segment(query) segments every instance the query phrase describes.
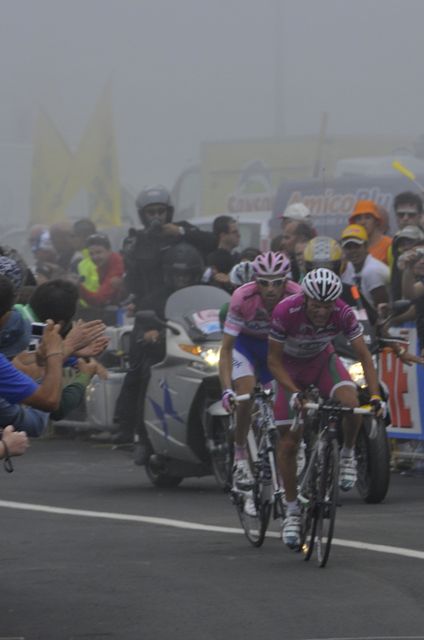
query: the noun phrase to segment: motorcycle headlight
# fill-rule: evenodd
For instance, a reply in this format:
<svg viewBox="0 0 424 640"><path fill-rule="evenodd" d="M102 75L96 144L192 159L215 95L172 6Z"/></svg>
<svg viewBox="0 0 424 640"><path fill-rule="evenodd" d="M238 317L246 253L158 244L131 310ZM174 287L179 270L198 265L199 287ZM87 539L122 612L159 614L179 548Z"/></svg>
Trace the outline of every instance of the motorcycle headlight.
<svg viewBox="0 0 424 640"><path fill-rule="evenodd" d="M220 357L220 348L207 348L209 349L202 350L199 355L209 366L214 367L218 366L219 361Z"/></svg>
<svg viewBox="0 0 424 640"><path fill-rule="evenodd" d="M219 362L220 354L220 347L214 347L204 348L199 345L195 345L179 344L179 347L184 351L201 358L206 365L210 367L217 367Z"/></svg>
<svg viewBox="0 0 424 640"><path fill-rule="evenodd" d="M362 387L366 386L366 382L362 365L360 362L354 362L342 359L343 363L347 370L353 382L359 386Z"/></svg>

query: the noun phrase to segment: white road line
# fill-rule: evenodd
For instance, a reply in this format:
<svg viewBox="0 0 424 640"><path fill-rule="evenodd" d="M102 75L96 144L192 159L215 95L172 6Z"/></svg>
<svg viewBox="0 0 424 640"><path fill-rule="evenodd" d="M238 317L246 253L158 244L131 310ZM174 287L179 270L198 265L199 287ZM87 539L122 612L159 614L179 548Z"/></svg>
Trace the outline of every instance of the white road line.
<svg viewBox="0 0 424 640"><path fill-rule="evenodd" d="M351 637L339 637L317 638L310 638L305 640L424 640L424 635L416 636L407 636L403 635L401 636L365 636L357 637L359 636Z"/></svg>
<svg viewBox="0 0 424 640"><path fill-rule="evenodd" d="M50 514L76 516L92 518L106 519L127 522L135 522L190 530L214 532L240 535L244 532L239 528L210 525L173 519L117 513L54 507L46 505L0 500L0 507L13 509L47 513ZM380 553L392 554L407 557L424 560L424 551L420 551L412 549L340 539L334 538L333 544L340 546L361 550L374 551ZM277 532L268 532L266 536L277 538L280 536Z"/></svg>

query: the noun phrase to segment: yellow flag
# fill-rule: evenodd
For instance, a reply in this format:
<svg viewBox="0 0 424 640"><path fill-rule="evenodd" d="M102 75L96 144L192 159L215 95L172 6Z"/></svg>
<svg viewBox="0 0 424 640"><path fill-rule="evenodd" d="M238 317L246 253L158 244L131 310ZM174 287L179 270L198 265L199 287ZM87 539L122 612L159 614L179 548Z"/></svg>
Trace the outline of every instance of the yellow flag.
<svg viewBox="0 0 424 640"><path fill-rule="evenodd" d="M73 160L72 155L65 142L46 113L41 111L36 124L34 146L31 183L31 224L39 223L49 225L65 218L65 208L67 203L65 199L65 190Z"/></svg>
<svg viewBox="0 0 424 640"><path fill-rule="evenodd" d="M88 195L88 210L87 215L97 224L101 226L121 225L120 186L116 144L111 103L110 88L108 86L103 93L97 105L94 113L86 129L74 158L73 169L66 190L66 198L70 199L83 187Z"/></svg>
<svg viewBox="0 0 424 640"><path fill-rule="evenodd" d="M416 177L414 173L406 167L400 162L396 160L392 162L392 167L396 170L403 174L406 177L412 181L415 181Z"/></svg>

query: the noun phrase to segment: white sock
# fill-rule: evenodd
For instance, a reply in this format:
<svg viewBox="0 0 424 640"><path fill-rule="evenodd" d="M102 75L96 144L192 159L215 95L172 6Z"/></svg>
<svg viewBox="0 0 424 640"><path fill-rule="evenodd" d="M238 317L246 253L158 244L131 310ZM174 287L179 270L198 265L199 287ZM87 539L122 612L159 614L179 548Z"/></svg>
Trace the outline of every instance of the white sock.
<svg viewBox="0 0 424 640"><path fill-rule="evenodd" d="M299 512L299 506L297 500L293 500L295 501L287 501L286 504L286 511L287 515L291 515Z"/></svg>
<svg viewBox="0 0 424 640"><path fill-rule="evenodd" d="M341 457L352 457L354 454L354 449L352 448L348 448L345 446L343 446L340 453Z"/></svg>

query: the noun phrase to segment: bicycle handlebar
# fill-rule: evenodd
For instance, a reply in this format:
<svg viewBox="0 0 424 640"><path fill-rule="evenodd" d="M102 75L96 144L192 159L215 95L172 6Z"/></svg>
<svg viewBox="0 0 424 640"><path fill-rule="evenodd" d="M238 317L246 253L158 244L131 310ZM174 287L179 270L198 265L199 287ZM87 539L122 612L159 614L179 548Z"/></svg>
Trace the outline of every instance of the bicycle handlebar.
<svg viewBox="0 0 424 640"><path fill-rule="evenodd" d="M253 397L252 394L242 394L240 395L236 395L235 397L235 401L237 402L241 402L249 400Z"/></svg>
<svg viewBox="0 0 424 640"><path fill-rule="evenodd" d="M243 394L235 396L235 402L241 402L249 400L253 400L257 398L269 399L273 397L273 392L271 389L267 390L256 390L249 394Z"/></svg>
<svg viewBox="0 0 424 640"><path fill-rule="evenodd" d="M353 408L341 406L330 404L326 404L314 403L308 402L303 405L303 409L310 410L316 410L320 409L328 411L333 411L343 413L361 415L372 415L372 411L369 409L363 407Z"/></svg>

